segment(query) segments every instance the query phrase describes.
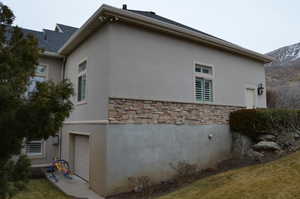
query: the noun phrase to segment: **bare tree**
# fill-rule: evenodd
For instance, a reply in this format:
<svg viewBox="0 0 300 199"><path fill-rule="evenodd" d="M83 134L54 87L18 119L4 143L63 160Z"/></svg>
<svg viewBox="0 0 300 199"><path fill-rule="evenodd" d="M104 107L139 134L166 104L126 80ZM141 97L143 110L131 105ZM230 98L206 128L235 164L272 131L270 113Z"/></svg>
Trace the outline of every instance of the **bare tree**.
<svg viewBox="0 0 300 199"><path fill-rule="evenodd" d="M270 108L276 108L279 98L279 94L277 90L273 89L267 89L266 95L267 101L267 107Z"/></svg>

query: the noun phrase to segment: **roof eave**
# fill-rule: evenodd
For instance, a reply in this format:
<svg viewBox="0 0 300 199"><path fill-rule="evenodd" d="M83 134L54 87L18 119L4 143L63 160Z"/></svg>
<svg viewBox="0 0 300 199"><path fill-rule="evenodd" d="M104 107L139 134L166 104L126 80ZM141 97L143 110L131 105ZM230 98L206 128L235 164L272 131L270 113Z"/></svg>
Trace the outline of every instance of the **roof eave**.
<svg viewBox="0 0 300 199"><path fill-rule="evenodd" d="M64 58L64 56L55 52L45 51L44 50L41 54L41 56L49 57L56 58Z"/></svg>
<svg viewBox="0 0 300 199"><path fill-rule="evenodd" d="M241 47L228 42L218 40L210 37L206 35L171 24L170 24L154 19L125 10L120 9L110 6L104 4L100 7L76 33L72 35L70 39L66 42L58 52L60 54L66 55L75 48L77 44L78 44L85 39L80 37L91 32L92 25L95 24L95 20L97 20L99 25L101 24L99 17L103 15L109 15L118 17L123 20L134 23L149 27L157 30L170 33L182 37L194 40L215 47L235 53L251 58L264 63L268 63L274 61L272 57L261 54Z"/></svg>

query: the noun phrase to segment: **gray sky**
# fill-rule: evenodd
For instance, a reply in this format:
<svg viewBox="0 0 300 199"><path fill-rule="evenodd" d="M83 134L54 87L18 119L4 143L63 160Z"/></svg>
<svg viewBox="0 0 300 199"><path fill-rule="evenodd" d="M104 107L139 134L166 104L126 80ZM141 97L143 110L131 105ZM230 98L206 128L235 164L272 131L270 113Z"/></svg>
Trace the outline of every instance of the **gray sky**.
<svg viewBox="0 0 300 199"><path fill-rule="evenodd" d="M300 0L294 0L208 0L164 0L150 0L146 1L138 0L108 0L104 1L98 0L0 0L14 11L16 18L15 24L22 27L36 30L49 29L54 29L56 23L60 23L77 27L81 26L103 3L118 7L125 3L128 5L128 9L146 10L150 10L154 11L158 14L213 35L242 46L262 53L271 51L283 46L300 42Z"/></svg>

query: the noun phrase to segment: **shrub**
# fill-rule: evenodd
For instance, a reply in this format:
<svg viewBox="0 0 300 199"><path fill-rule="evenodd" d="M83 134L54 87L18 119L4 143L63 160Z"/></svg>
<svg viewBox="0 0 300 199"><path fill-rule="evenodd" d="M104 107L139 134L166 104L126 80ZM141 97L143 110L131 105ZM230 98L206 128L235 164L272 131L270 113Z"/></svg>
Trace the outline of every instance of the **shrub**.
<svg viewBox="0 0 300 199"><path fill-rule="evenodd" d="M29 180L30 172L30 161L25 155L21 155L18 159L19 160L15 161L11 160L4 164L0 165L0 188L1 186L0 193L0 198L7 198L8 196L12 196L19 191L25 188L26 185Z"/></svg>
<svg viewBox="0 0 300 199"><path fill-rule="evenodd" d="M279 133L287 131L297 131L300 126L300 110L275 109L244 109L240 110L230 113L230 126L231 130L247 135L251 137L256 137L261 134L272 133Z"/></svg>
<svg viewBox="0 0 300 199"><path fill-rule="evenodd" d="M143 196L144 197L149 197L151 195L152 191L152 184L151 179L147 176L141 176L137 177L129 177L128 180L130 184L130 189L134 191L135 192L141 193Z"/></svg>
<svg viewBox="0 0 300 199"><path fill-rule="evenodd" d="M174 171L175 169L176 174L175 179L183 182L191 178L196 174L199 172L198 167L196 164L192 164L188 163L185 161L180 161L175 165L171 163L170 162L170 166Z"/></svg>

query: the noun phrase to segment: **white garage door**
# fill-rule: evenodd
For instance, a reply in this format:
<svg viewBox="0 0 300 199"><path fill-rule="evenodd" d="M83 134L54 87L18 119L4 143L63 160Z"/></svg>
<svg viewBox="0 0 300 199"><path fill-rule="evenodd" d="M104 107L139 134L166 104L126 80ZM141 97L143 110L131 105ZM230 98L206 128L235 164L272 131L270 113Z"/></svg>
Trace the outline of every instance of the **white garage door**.
<svg viewBox="0 0 300 199"><path fill-rule="evenodd" d="M76 135L75 137L74 148L74 166L75 174L88 181L89 179L89 137L87 136Z"/></svg>

